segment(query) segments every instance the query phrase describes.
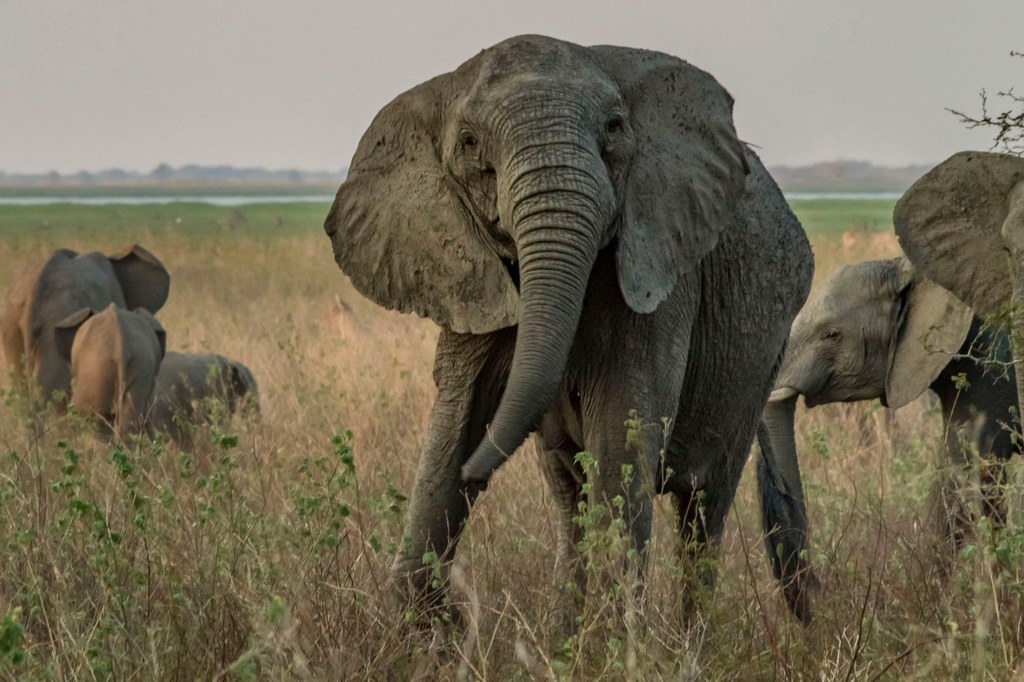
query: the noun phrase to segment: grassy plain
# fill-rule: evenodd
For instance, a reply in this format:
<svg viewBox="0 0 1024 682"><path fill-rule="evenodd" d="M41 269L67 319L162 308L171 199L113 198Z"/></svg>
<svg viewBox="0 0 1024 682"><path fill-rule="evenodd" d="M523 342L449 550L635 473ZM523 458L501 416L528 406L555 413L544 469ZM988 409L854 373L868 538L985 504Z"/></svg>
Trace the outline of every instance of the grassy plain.
<svg viewBox="0 0 1024 682"><path fill-rule="evenodd" d="M706 598L702 620L688 629L681 623L680 569L674 557L672 506L658 500L644 624L620 637L601 628L606 614L589 606L580 623L580 637L562 650L552 644L556 515L530 445L501 470L475 509L457 561L464 571L452 598L464 603L476 637L453 652L429 638L412 637L390 595L387 571L397 543L433 396L431 364L436 328L429 322L380 310L357 295L337 269L321 227L327 204L282 204L219 208L194 203L151 206L0 206L0 292L25 265L59 247L111 251L135 241L157 253L172 273L171 299L160 314L170 349L219 352L248 363L260 383L264 415L260 423L237 421L209 430L189 452L164 444L103 445L64 420L29 418L24 400L4 377L0 433L0 679L498 679L961 679L1008 679L1018 671L1024 635L1021 570L1024 534L1011 526L996 545L978 541L953 564L932 531L928 496L939 465L940 419L925 398L892 414L869 404L828 406L798 413L798 438L813 530L811 559L823 586L814 597L815 623L806 631L789 617L764 560L753 471L745 473L722 546L717 590ZM793 205L809 231L817 261L817 281L845 262L895 255L899 247L886 233L893 202L800 202ZM1021 491L1011 485L1011 513L1016 521Z"/></svg>

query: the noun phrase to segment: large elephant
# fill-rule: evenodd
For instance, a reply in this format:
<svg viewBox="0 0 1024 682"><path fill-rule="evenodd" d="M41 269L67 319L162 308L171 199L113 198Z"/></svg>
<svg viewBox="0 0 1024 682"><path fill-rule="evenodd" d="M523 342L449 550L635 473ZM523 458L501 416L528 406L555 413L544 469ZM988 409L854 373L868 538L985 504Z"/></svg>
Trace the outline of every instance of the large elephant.
<svg viewBox="0 0 1024 682"><path fill-rule="evenodd" d="M69 315L83 308L101 310L111 303L123 308L144 308L154 314L167 300L169 289L169 275L158 259L139 245L132 245L111 256L95 252L80 255L69 249L58 249L45 261L29 268L14 281L7 293L1 332L5 360L19 378L25 378L25 370L35 377L44 399L50 399L55 391L62 391L66 397L70 388L71 370L69 363L58 354L54 337L54 327Z"/></svg>
<svg viewBox="0 0 1024 682"><path fill-rule="evenodd" d="M794 437L794 417L797 398L802 395L808 408L829 403L878 399L889 408L902 407L930 388L939 398L944 422L944 445L951 463L967 467L972 451L1004 461L1016 451L1006 425L1011 419L1011 408L1017 404L1013 374L1004 370L1010 355L1007 335L985 328L970 309L948 291L921 275L905 257L869 262L844 267L827 280L800 311L793 324L786 354L764 414L776 452L776 465L799 508L797 519L806 515ZM968 515L948 488L943 495L950 510L948 532L956 541ZM791 544L783 560L797 562L803 536ZM1006 513L992 490L990 513L1003 520Z"/></svg>
<svg viewBox="0 0 1024 682"><path fill-rule="evenodd" d="M1012 354L1016 363L1024 359L1024 159L1006 154L961 151L933 168L909 188L897 203L893 218L896 234L906 255L925 276L954 293L987 321L1005 326L1010 332ZM1024 404L1024 372L1016 372L1018 404Z"/></svg>
<svg viewBox="0 0 1024 682"><path fill-rule="evenodd" d="M395 570L411 601L430 613L443 608L447 571L471 505L500 464L536 429L546 475L561 512L560 566L581 583L580 526L572 522L583 496L584 472L573 456L587 449L597 462L589 482L589 503L610 505L621 495L623 519L642 557L650 535L654 492L673 492L680 512L679 531L689 546L718 541L792 322L809 289L813 262L806 236L759 159L735 136L731 97L709 74L666 54L613 46L584 47L541 36L520 36L483 51L456 69L410 89L383 108L364 134L325 223L338 264L362 293L384 307L426 315L441 326L434 371L438 392L410 503L410 517ZM671 440L664 444L662 418L671 420ZM437 556L440 566L424 565L427 555ZM631 409L641 417L624 426Z"/></svg>
<svg viewBox="0 0 1024 682"><path fill-rule="evenodd" d="M157 379L156 394L149 422L154 430L165 434L180 444L189 444L193 428L202 423L207 423L217 416L227 416L248 407L258 413L259 409L258 385L252 373L242 362L230 360L218 354L191 354L170 351L164 356Z"/></svg>
<svg viewBox="0 0 1024 682"><path fill-rule="evenodd" d="M123 439L130 434L148 430L147 420L152 403L160 365L166 349L166 333L156 319L143 307L131 312L112 303L99 313L87 308L74 312L55 327L55 340L58 353L72 367L72 390L70 404L76 412L99 421L101 427L110 427L115 435Z"/></svg>

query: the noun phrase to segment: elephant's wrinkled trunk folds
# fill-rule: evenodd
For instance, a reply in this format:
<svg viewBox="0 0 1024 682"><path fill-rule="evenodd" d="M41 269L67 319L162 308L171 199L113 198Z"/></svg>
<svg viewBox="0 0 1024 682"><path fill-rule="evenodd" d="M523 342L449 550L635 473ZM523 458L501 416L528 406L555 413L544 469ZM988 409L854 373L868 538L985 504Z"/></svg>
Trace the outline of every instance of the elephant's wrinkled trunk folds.
<svg viewBox="0 0 1024 682"><path fill-rule="evenodd" d="M508 186L513 198L511 214L520 267L520 300L518 334L508 383L486 437L462 469L463 480L485 481L523 441L548 408L561 384L581 313L589 276L613 212L609 198L614 196L606 176L602 177L578 160L562 162L560 167L520 169Z"/></svg>
<svg viewBox="0 0 1024 682"><path fill-rule="evenodd" d="M804 508L804 499L795 445L794 422L796 405L798 394L791 389L784 388L774 391L763 412L763 418L768 429L777 457L776 466L786 483L792 488L789 492L793 495L800 507Z"/></svg>

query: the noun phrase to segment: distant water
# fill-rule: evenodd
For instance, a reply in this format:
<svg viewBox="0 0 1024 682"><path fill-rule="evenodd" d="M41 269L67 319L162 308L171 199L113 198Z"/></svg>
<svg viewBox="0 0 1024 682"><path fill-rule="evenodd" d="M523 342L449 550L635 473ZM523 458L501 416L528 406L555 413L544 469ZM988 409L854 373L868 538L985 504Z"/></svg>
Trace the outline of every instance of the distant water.
<svg viewBox="0 0 1024 682"><path fill-rule="evenodd" d="M67 196L16 196L0 197L0 205L19 206L69 204L95 206L106 205L139 205L185 203L200 203L226 207L240 206L250 204L330 202L334 200L334 195L257 195L217 196L196 195L192 196L91 196L87 197Z"/></svg>

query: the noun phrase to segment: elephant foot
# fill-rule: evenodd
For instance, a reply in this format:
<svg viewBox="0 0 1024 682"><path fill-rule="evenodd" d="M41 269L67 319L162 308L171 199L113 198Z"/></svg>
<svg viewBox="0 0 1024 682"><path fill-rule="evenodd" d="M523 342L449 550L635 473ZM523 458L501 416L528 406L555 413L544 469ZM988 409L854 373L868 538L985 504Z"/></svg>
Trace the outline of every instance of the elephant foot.
<svg viewBox="0 0 1024 682"><path fill-rule="evenodd" d="M420 633L430 633L444 637L449 641L458 641L465 630L466 621L462 612L451 599L449 587L449 570L445 564L425 565L421 562L412 569L410 559L402 557L393 564L391 580L396 598L396 608L401 611L404 622Z"/></svg>

